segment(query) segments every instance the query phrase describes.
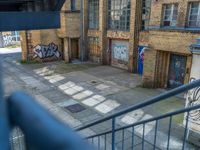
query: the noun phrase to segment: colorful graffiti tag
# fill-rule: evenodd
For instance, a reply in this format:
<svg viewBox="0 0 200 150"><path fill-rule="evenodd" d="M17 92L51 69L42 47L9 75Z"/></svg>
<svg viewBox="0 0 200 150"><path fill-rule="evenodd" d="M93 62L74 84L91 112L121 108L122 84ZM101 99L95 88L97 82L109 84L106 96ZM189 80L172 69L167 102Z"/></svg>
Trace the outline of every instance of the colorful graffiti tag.
<svg viewBox="0 0 200 150"><path fill-rule="evenodd" d="M139 46L138 49L138 73L142 75L143 73L144 57L144 55L145 49L148 47L144 46Z"/></svg>
<svg viewBox="0 0 200 150"><path fill-rule="evenodd" d="M34 54L34 58L39 58L41 59L53 57L60 58L61 56L61 54L59 50L58 51L58 46L56 44L52 43L48 44L50 45L44 45L40 44L34 47L33 50Z"/></svg>

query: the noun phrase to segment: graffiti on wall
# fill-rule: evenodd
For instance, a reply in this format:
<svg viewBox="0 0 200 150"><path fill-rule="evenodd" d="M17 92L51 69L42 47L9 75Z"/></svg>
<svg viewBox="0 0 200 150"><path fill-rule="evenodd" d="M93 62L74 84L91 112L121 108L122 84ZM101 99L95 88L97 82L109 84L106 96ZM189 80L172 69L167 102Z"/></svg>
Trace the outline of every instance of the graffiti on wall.
<svg viewBox="0 0 200 150"><path fill-rule="evenodd" d="M2 32L1 36L2 35L3 48L4 47L12 45L19 44L20 40L19 32L15 31L11 31L13 32Z"/></svg>
<svg viewBox="0 0 200 150"><path fill-rule="evenodd" d="M147 48L146 46L139 46L138 49L138 73L142 75L143 73L144 57L144 53Z"/></svg>
<svg viewBox="0 0 200 150"><path fill-rule="evenodd" d="M126 62L128 62L128 42L122 41L112 41L112 48L113 54L113 58L119 60Z"/></svg>
<svg viewBox="0 0 200 150"><path fill-rule="evenodd" d="M13 44L14 40L13 42L13 38L11 34L5 34L7 35L3 35L3 42L4 46L8 46Z"/></svg>
<svg viewBox="0 0 200 150"><path fill-rule="evenodd" d="M193 89L188 91L187 96L187 102L186 107L190 107L198 105L200 105L200 87L197 87ZM189 117L190 121L191 121L196 124L200 124L200 110L193 110L195 111L191 111L189 114ZM195 78L191 78L190 81L191 82L195 81L196 80Z"/></svg>
<svg viewBox="0 0 200 150"><path fill-rule="evenodd" d="M58 45L54 44L55 43L51 43L48 45L44 45L40 44L34 47L33 50L34 54L34 58L39 58L41 59L53 57L60 58L61 56L61 54L59 50L58 49Z"/></svg>

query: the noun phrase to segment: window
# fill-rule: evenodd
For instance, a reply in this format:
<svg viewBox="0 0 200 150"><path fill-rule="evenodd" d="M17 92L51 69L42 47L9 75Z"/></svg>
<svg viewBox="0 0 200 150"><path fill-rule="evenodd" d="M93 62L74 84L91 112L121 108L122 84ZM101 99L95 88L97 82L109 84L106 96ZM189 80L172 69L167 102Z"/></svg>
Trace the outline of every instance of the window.
<svg viewBox="0 0 200 150"><path fill-rule="evenodd" d="M108 28L110 29L117 30L128 31L130 28L130 0L108 0Z"/></svg>
<svg viewBox="0 0 200 150"><path fill-rule="evenodd" d="M89 0L89 28L92 29L98 29L99 25L99 0Z"/></svg>
<svg viewBox="0 0 200 150"><path fill-rule="evenodd" d="M150 16L151 10L151 0L142 0L142 30L147 30L149 25Z"/></svg>
<svg viewBox="0 0 200 150"><path fill-rule="evenodd" d="M190 27L200 27L200 2L192 2L191 4L190 2L189 10L188 25Z"/></svg>
<svg viewBox="0 0 200 150"><path fill-rule="evenodd" d="M76 6L75 1L77 0L71 0L71 11L75 11L76 9L76 7L75 4Z"/></svg>
<svg viewBox="0 0 200 150"><path fill-rule="evenodd" d="M177 22L178 9L178 5L176 4L168 4L164 5L164 10L163 15L164 13L163 20L163 26L176 26Z"/></svg>
<svg viewBox="0 0 200 150"><path fill-rule="evenodd" d="M88 37L88 44L89 54L90 58L92 56L100 57L101 56L99 44L99 38L97 37Z"/></svg>

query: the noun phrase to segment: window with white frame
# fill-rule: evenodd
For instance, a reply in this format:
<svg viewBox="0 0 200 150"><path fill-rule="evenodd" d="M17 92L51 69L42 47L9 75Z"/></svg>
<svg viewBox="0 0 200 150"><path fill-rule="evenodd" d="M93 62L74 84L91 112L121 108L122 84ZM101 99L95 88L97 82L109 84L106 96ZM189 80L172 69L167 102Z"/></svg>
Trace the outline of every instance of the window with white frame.
<svg viewBox="0 0 200 150"><path fill-rule="evenodd" d="M129 31L130 27L130 0L108 0L108 28L114 30Z"/></svg>
<svg viewBox="0 0 200 150"><path fill-rule="evenodd" d="M89 0L89 28L92 29L98 29L99 27L99 0Z"/></svg>
<svg viewBox="0 0 200 150"><path fill-rule="evenodd" d="M189 10L188 21L188 26L191 27L200 27L200 2L191 2L189 6Z"/></svg>
<svg viewBox="0 0 200 150"><path fill-rule="evenodd" d="M163 15L163 26L176 26L177 24L178 9L178 5L176 4L166 4L162 7L164 8Z"/></svg>

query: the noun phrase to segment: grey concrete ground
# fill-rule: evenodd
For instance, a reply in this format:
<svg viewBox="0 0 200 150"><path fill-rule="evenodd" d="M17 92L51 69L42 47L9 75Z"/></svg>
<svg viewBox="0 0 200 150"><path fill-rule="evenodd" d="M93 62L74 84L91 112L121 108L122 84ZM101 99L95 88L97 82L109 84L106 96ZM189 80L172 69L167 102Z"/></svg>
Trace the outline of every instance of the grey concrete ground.
<svg viewBox="0 0 200 150"><path fill-rule="evenodd" d="M141 76L129 73L126 71L108 66L101 66L89 63L81 64L66 64L63 62L40 63L24 64L20 64L20 53L12 53L12 50L9 50L9 54L6 54L3 49L0 49L0 57L3 61L5 96L7 96L15 90L23 90L36 98L39 103L40 103L65 123L74 128L77 128L128 107L128 106L136 104L161 93L160 90L141 88ZM177 97L173 97L169 99L149 107L132 112L117 118L117 125L120 126L127 125L146 119L176 110L184 107L185 101L183 98ZM170 149L177 150L182 148L183 127L183 114L174 117L171 130ZM169 118L159 121L158 129L157 146L158 149L166 149ZM153 149L152 144L154 140L155 126L155 122L151 122L145 126L145 149ZM110 122L105 122L86 131L81 134L89 135L112 129ZM135 128L136 149L141 149L141 137L143 133L142 125ZM132 128L125 130L125 145L124 149L131 149ZM120 149L122 145L122 133L118 132L116 136L116 145L117 149ZM198 149L187 143L187 149ZM108 146L110 143L111 138L107 138ZM100 137L103 142L105 137Z"/></svg>

